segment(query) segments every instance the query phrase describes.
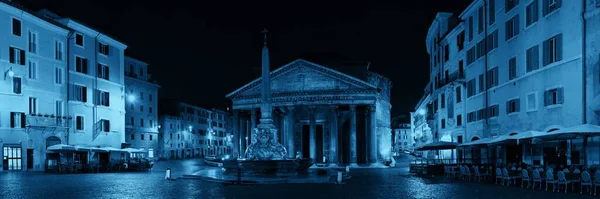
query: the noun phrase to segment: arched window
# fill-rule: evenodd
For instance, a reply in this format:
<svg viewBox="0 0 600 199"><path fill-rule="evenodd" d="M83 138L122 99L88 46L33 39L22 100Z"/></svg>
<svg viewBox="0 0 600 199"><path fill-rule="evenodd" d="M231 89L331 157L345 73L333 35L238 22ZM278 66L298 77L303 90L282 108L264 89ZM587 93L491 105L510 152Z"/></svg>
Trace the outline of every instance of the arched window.
<svg viewBox="0 0 600 199"><path fill-rule="evenodd" d="M547 131L548 133L559 130L558 128L553 128Z"/></svg>
<svg viewBox="0 0 600 199"><path fill-rule="evenodd" d="M46 148L47 148L54 145L61 144L61 142L60 138L59 138L55 136L51 136L46 139Z"/></svg>
<svg viewBox="0 0 600 199"><path fill-rule="evenodd" d="M475 141L480 139L480 138L476 136L472 138L471 141Z"/></svg>
<svg viewBox="0 0 600 199"><path fill-rule="evenodd" d="M515 132L512 133L510 133L509 136L513 136L519 134Z"/></svg>

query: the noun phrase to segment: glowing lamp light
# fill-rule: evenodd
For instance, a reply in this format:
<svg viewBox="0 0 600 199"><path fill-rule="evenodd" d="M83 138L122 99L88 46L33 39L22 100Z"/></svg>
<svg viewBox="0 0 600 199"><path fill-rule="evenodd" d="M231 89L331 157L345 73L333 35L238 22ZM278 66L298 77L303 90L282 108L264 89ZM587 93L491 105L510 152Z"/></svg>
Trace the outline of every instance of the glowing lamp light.
<svg viewBox="0 0 600 199"><path fill-rule="evenodd" d="M135 102L136 101L136 97L135 96L130 94L130 95L127 96L127 100L130 102Z"/></svg>
<svg viewBox="0 0 600 199"><path fill-rule="evenodd" d="M422 115L426 115L426 110L424 109L419 109L418 112L418 114Z"/></svg>
<svg viewBox="0 0 600 199"><path fill-rule="evenodd" d="M7 73L7 74L9 77L13 77L14 76L14 72L11 70L10 69Z"/></svg>

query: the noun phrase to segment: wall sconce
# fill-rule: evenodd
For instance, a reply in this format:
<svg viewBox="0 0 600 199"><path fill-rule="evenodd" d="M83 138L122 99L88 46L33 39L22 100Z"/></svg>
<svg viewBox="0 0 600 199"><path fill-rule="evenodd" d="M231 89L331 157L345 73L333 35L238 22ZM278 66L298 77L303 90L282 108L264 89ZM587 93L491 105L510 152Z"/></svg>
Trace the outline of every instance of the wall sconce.
<svg viewBox="0 0 600 199"><path fill-rule="evenodd" d="M11 79L14 75L14 73L11 66L6 72L5 70L4 76L4 80L6 80L7 76L11 77Z"/></svg>

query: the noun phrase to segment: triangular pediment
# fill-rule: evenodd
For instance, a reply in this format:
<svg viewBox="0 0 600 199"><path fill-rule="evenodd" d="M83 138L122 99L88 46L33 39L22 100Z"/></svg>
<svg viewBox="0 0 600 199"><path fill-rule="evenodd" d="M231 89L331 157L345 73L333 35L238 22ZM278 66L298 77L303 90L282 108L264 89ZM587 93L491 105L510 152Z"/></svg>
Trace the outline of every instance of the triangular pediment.
<svg viewBox="0 0 600 199"><path fill-rule="evenodd" d="M305 60L299 59L275 70L270 73L271 81L271 87L272 93L306 92L328 91L335 90L359 89L370 90L378 89L374 86L364 81L340 72ZM258 78L226 96L228 98L234 98L240 96L246 96L259 95L261 90L261 78Z"/></svg>

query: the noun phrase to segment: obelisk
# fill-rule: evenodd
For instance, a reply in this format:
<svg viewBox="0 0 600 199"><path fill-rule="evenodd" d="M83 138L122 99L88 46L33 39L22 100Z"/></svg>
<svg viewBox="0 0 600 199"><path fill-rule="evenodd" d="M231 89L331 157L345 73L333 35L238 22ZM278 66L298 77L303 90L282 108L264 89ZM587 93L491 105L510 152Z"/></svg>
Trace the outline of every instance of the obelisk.
<svg viewBox="0 0 600 199"><path fill-rule="evenodd" d="M272 116L272 106L270 101L271 95L270 71L269 52L267 46L267 32L269 32L265 29L263 30L264 38L264 43L262 51L261 80L261 104L260 109L261 115L260 122L257 126L258 129L264 129L268 131L273 131L273 130L277 131L273 123Z"/></svg>

